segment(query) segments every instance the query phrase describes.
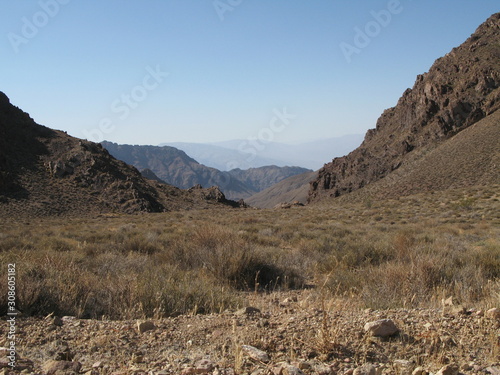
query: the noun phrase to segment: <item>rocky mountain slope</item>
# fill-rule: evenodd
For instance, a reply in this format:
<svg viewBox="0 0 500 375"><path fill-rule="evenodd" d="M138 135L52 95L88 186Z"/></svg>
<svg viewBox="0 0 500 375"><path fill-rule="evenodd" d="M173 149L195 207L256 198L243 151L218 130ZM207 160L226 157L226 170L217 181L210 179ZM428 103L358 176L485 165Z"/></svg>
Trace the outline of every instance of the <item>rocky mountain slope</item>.
<svg viewBox="0 0 500 375"><path fill-rule="evenodd" d="M186 189L196 185L207 186L218 186L229 199L237 200L246 198L290 176L302 173L309 170L304 168L294 167L285 167L269 166L245 170L237 169L226 172L200 164L184 152L173 147L165 146L154 146L120 145L110 142L102 142L102 144L113 156L134 166L140 170L149 169L159 178L168 183L178 187Z"/></svg>
<svg viewBox="0 0 500 375"><path fill-rule="evenodd" d="M475 33L460 46L436 61L427 73L418 76L413 88L405 91L395 107L386 110L377 121L376 128L368 131L361 146L346 156L337 158L319 170L317 179L311 182L308 200L313 202L326 197L336 197L356 190L384 178L394 171L436 147L436 145L449 139L484 118L491 115L500 108L500 13L492 16L477 29ZM483 172L481 167L469 176L468 184L475 182L479 183ZM445 188L454 181L442 180L439 188ZM413 181L417 190L422 183L422 179ZM455 157L450 153L449 158Z"/></svg>
<svg viewBox="0 0 500 375"><path fill-rule="evenodd" d="M110 212L132 213L137 212L159 212L174 209L203 206L211 202L225 202L223 195L216 189L186 192L174 187L147 180L135 168L113 158L101 145L71 137L65 133L39 125L26 113L11 104L7 96L0 92L0 217L96 214Z"/></svg>
<svg viewBox="0 0 500 375"><path fill-rule="evenodd" d="M228 173L242 182L256 192L260 192L282 181L287 178L303 174L304 173L310 173L311 171L307 169L299 167L280 167L273 165L256 168L250 168L245 170L237 169L230 170Z"/></svg>
<svg viewBox="0 0 500 375"><path fill-rule="evenodd" d="M439 144L432 148L430 147L417 151L401 165L402 166L384 178L342 198L350 200L370 197L383 198L389 198L426 192L457 188L470 187L476 185L487 187L500 184L500 111L497 111L462 131L447 141Z"/></svg>
<svg viewBox="0 0 500 375"><path fill-rule="evenodd" d="M306 172L301 174L289 177L260 192L253 195L245 200L248 205L259 208L272 208L281 203L289 203L298 202L304 204L307 202L309 187L309 182L313 180L317 177L317 172Z"/></svg>

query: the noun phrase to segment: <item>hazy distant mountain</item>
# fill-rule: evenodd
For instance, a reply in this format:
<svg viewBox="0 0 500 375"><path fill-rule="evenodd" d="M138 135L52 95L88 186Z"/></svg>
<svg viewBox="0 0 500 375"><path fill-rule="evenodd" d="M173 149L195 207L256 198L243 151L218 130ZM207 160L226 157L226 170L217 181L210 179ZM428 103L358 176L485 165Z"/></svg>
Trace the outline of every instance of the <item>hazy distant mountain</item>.
<svg viewBox="0 0 500 375"><path fill-rule="evenodd" d="M358 194L371 189L373 185L383 186L379 193L385 196L394 196L432 190L442 190L453 187L500 182L500 175L497 162L500 148L500 115L496 112L500 110L500 12L485 21L463 44L441 58L437 59L428 72L418 76L413 88L405 91L395 107L386 110L379 118L374 129L368 131L361 146L344 157L337 158L319 170L318 176L311 184L309 201L316 201L329 197L336 197L363 188Z"/></svg>
<svg viewBox="0 0 500 375"><path fill-rule="evenodd" d="M246 170L237 169L229 171L222 171L201 164L189 156L185 152L169 146L155 146L119 145L115 143L105 141L101 144L116 158L134 166L149 178L158 178L174 186L187 189L196 185L200 185L204 187L219 186L227 198L235 200L244 199L288 177L310 171L304 168L268 166Z"/></svg>
<svg viewBox="0 0 500 375"><path fill-rule="evenodd" d="M316 170L335 157L344 155L355 149L363 140L363 135L348 135L340 137L323 139L294 145L282 143L257 141L253 143L247 140L233 140L206 144L196 143L184 143L178 142L161 144L175 147L182 150L203 164L225 171L237 168L246 169L270 165L282 166L298 166L309 169Z"/></svg>

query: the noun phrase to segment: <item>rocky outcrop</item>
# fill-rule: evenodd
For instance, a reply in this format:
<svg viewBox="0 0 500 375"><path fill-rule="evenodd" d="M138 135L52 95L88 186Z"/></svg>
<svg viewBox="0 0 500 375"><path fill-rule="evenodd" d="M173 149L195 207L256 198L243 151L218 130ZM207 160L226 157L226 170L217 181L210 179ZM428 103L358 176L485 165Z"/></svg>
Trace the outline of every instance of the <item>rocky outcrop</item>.
<svg viewBox="0 0 500 375"><path fill-rule="evenodd" d="M383 178L404 164L407 157L413 153L437 142L442 142L494 112L500 108L500 13L492 16L463 44L435 62L428 73L418 76L412 89L407 89L395 107L386 110L377 121L376 128L368 131L361 146L346 156L335 159L319 170L317 179L311 182L308 201L316 201L324 197L336 197L354 191Z"/></svg>
<svg viewBox="0 0 500 375"><path fill-rule="evenodd" d="M30 216L75 215L95 214L111 212L129 213L146 212L161 212L176 209L202 207L214 204L238 206L236 202L228 202L221 192L210 189L203 189L195 194L164 184L144 178L136 168L114 158L99 144L72 137L64 132L50 129L38 124L26 113L11 104L6 95L0 92L0 217Z"/></svg>

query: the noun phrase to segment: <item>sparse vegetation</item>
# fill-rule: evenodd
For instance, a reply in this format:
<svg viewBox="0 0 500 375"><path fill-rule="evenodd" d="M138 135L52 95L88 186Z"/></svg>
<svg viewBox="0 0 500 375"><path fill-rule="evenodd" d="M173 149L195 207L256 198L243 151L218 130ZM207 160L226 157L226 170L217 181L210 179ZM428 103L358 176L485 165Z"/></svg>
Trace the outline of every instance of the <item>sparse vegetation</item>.
<svg viewBox="0 0 500 375"><path fill-rule="evenodd" d="M245 304L242 292L276 290L323 285L330 297L347 298L362 307L382 308L438 306L443 296L451 295L463 304L478 307L489 307L499 303L500 252L498 196L490 190L483 193L479 189L466 195L460 190L382 201L373 201L368 208L365 202L322 205L284 210L205 210L131 216L104 216L94 219L55 219L9 224L4 222L0 228L0 254L3 264L18 263L18 307L26 313L37 315L51 313L98 318L105 316L111 318L157 317L188 313L218 312ZM2 310L6 308L5 291L0 291ZM464 202L458 209L455 202Z"/></svg>

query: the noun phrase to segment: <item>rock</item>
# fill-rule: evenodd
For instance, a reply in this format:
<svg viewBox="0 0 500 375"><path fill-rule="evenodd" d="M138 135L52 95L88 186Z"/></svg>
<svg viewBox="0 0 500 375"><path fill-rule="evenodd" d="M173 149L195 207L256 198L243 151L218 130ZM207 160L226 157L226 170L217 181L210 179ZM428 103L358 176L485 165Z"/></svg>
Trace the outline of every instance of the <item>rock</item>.
<svg viewBox="0 0 500 375"><path fill-rule="evenodd" d="M485 369L487 370L486 371L493 375L500 375L500 368L498 367L489 367Z"/></svg>
<svg viewBox="0 0 500 375"><path fill-rule="evenodd" d="M238 315L252 315L261 313L261 311L257 308L249 306L244 308L243 308L236 311L235 314Z"/></svg>
<svg viewBox="0 0 500 375"><path fill-rule="evenodd" d="M193 375L197 372L194 371L196 371L194 367L187 367L185 368L181 371L181 375Z"/></svg>
<svg viewBox="0 0 500 375"><path fill-rule="evenodd" d="M195 363L194 368L195 366L195 373L198 374L202 374L211 372L214 368L215 366L213 362L208 359L203 359Z"/></svg>
<svg viewBox="0 0 500 375"><path fill-rule="evenodd" d="M458 305L454 306L451 306L449 310L452 315L460 315L467 314L467 308L462 305Z"/></svg>
<svg viewBox="0 0 500 375"><path fill-rule="evenodd" d="M486 311L485 316L492 319L500 320L500 309L498 308L493 308Z"/></svg>
<svg viewBox="0 0 500 375"><path fill-rule="evenodd" d="M137 352L132 354L131 361L136 364L142 363L144 359L144 356L142 352Z"/></svg>
<svg viewBox="0 0 500 375"><path fill-rule="evenodd" d="M412 375L428 375L428 372L422 367L418 367L413 370Z"/></svg>
<svg viewBox="0 0 500 375"><path fill-rule="evenodd" d="M149 321L146 321L141 323L139 322L138 321L137 326L139 333L143 333L148 331L150 330L154 330L156 327L153 322Z"/></svg>
<svg viewBox="0 0 500 375"><path fill-rule="evenodd" d="M364 364L364 365L359 367L354 370L353 375L376 375L377 373L376 368L371 364Z"/></svg>
<svg viewBox="0 0 500 375"><path fill-rule="evenodd" d="M458 375L459 371L459 370L458 366L452 365L447 365L443 367L435 374L438 375Z"/></svg>
<svg viewBox="0 0 500 375"><path fill-rule="evenodd" d="M370 332L372 336L385 337L394 335L400 331L395 324L391 319L383 319L376 321L370 322L365 324L364 329L365 331Z"/></svg>
<svg viewBox="0 0 500 375"><path fill-rule="evenodd" d="M305 375L303 371L300 369L296 367L285 362L281 362L271 368L271 373L274 375Z"/></svg>
<svg viewBox="0 0 500 375"><path fill-rule="evenodd" d="M411 361L405 360L395 360L394 363L395 366L398 370L398 374L403 375L412 375L412 371L414 367L414 365Z"/></svg>
<svg viewBox="0 0 500 375"><path fill-rule="evenodd" d="M258 349L252 346L246 345L242 345L241 347L242 351L246 354L251 358L258 361L266 363L270 361L269 355L265 352Z"/></svg>
<svg viewBox="0 0 500 375"><path fill-rule="evenodd" d="M47 375L52 375L57 373L58 375L63 374L77 374L80 372L81 366L80 362L65 361L61 361L49 360L43 364L42 368L43 372Z"/></svg>

